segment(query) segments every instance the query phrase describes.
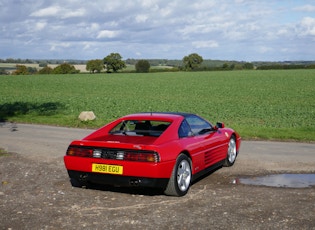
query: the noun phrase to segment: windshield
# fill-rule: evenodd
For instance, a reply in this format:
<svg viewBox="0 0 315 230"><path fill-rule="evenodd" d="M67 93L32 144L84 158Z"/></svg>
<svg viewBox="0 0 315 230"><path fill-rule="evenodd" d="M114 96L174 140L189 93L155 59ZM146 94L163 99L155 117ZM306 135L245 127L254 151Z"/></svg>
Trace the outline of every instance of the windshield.
<svg viewBox="0 0 315 230"><path fill-rule="evenodd" d="M134 135L141 136L152 136L157 137L161 135L167 128L170 124L170 122L163 121L149 120L125 120L120 123L113 128L109 133L115 135L125 135L136 136Z"/></svg>

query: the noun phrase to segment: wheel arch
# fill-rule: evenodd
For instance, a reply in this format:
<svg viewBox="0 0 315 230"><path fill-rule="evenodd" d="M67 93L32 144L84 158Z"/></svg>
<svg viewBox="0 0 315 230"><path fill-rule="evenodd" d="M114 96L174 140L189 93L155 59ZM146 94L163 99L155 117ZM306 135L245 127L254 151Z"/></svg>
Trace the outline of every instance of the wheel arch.
<svg viewBox="0 0 315 230"><path fill-rule="evenodd" d="M183 154L187 156L189 160L191 171L192 175L193 175L195 174L194 165L193 159L189 151L187 150L183 150L178 154L177 159L181 153L182 154Z"/></svg>
<svg viewBox="0 0 315 230"><path fill-rule="evenodd" d="M177 155L179 156L181 154L185 154L187 157L191 159L191 156L188 150L184 150L182 151Z"/></svg>
<svg viewBox="0 0 315 230"><path fill-rule="evenodd" d="M192 170L193 166L193 160L191 155L189 151L188 150L184 150L180 152L177 157L181 154L183 154L187 156L189 158L190 162L191 166L190 164Z"/></svg>
<svg viewBox="0 0 315 230"><path fill-rule="evenodd" d="M179 196L184 196L188 191L192 181L192 161L189 152L185 151L181 151L178 155L170 178L164 192L166 195ZM190 169L189 169L183 165L186 165L189 164ZM183 170L179 170L180 167ZM188 159L189 162L187 162ZM186 160L187 163L185 163ZM189 172L189 174L186 173Z"/></svg>

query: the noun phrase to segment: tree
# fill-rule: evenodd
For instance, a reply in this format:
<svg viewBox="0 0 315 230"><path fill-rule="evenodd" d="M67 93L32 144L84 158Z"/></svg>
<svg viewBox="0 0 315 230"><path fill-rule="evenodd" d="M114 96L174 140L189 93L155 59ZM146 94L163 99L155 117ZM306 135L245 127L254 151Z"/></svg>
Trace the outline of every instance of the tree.
<svg viewBox="0 0 315 230"><path fill-rule="evenodd" d="M245 69L254 69L254 65L252 63L248 63L248 62L244 64L243 67Z"/></svg>
<svg viewBox="0 0 315 230"><path fill-rule="evenodd" d="M225 70L229 70L229 66L228 63L224 63L222 66L222 69Z"/></svg>
<svg viewBox="0 0 315 230"><path fill-rule="evenodd" d="M30 74L36 74L38 71L36 67L27 67L27 72Z"/></svg>
<svg viewBox="0 0 315 230"><path fill-rule="evenodd" d="M203 58L196 53L193 53L189 55L184 57L183 60L184 68L189 71L192 70L194 70L198 68L201 64L203 62Z"/></svg>
<svg viewBox="0 0 315 230"><path fill-rule="evenodd" d="M24 65L16 65L16 70L11 74L16 75L29 75L29 73L27 67Z"/></svg>
<svg viewBox="0 0 315 230"><path fill-rule="evenodd" d="M74 66L67 63L62 63L64 64L59 65L53 69L53 74L72 74L80 72L78 71L80 70L76 70Z"/></svg>
<svg viewBox="0 0 315 230"><path fill-rule="evenodd" d="M40 72L37 73L42 74L50 74L54 71L53 70L51 67L47 66L45 67L38 71Z"/></svg>
<svg viewBox="0 0 315 230"><path fill-rule="evenodd" d="M41 62L38 64L40 65L38 66L43 68L48 66L47 62Z"/></svg>
<svg viewBox="0 0 315 230"><path fill-rule="evenodd" d="M111 69L114 73L115 72L122 69L127 67L126 66L125 62L121 60L122 58L120 54L118 53L111 53L110 55L106 56L103 60L105 67L107 71L107 72L111 72Z"/></svg>
<svg viewBox="0 0 315 230"><path fill-rule="evenodd" d="M89 60L86 65L86 70L90 71L90 73L96 73L94 72L100 73L103 68L104 68L103 63L103 61L99 59L94 59L96 60Z"/></svg>
<svg viewBox="0 0 315 230"><path fill-rule="evenodd" d="M8 75L9 74L8 71L7 72L4 68L0 68L0 75Z"/></svg>
<svg viewBox="0 0 315 230"><path fill-rule="evenodd" d="M149 72L150 67L150 63L146 60L139 60L136 64L135 66L136 70L136 72L142 73L146 73Z"/></svg>

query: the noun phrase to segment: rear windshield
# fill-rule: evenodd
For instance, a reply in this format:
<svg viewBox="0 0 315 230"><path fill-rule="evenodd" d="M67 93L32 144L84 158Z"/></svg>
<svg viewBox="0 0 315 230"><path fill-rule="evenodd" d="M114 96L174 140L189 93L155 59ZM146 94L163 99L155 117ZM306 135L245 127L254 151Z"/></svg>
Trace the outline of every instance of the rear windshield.
<svg viewBox="0 0 315 230"><path fill-rule="evenodd" d="M150 120L125 120L120 123L113 128L109 133L115 135L125 135L136 136L134 135L141 136L152 136L157 137L159 136L167 129L171 122L162 121Z"/></svg>

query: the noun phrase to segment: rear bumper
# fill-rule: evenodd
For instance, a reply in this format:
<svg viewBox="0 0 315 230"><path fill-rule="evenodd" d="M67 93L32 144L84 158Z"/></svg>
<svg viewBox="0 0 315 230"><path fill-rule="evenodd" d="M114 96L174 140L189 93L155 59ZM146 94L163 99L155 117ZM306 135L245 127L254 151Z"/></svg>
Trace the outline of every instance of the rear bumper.
<svg viewBox="0 0 315 230"><path fill-rule="evenodd" d="M149 178L170 178L175 162L172 161L155 163L150 163L130 161L113 160L93 158L87 158L71 156L64 156L64 161L66 169L72 171L84 172L88 173L97 174L99 173L92 172L92 164L95 163L100 164L115 165L123 167L123 174L118 176L110 174L111 176L122 177L126 177Z"/></svg>
<svg viewBox="0 0 315 230"><path fill-rule="evenodd" d="M119 186L126 187L141 187L160 188L165 189L169 180L170 179L164 178L154 178L140 177L136 177L117 175L106 174L98 173L84 172L80 171L68 170L69 177L76 180L82 184L91 183L109 185Z"/></svg>

